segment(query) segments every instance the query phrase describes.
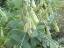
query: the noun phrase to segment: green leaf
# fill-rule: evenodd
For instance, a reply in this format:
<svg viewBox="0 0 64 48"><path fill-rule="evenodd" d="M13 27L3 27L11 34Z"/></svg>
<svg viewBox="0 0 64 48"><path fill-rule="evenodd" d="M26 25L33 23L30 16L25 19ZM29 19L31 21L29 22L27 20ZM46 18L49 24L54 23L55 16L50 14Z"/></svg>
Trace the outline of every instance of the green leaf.
<svg viewBox="0 0 64 48"><path fill-rule="evenodd" d="M31 41L31 45L33 46L37 46L35 45L39 44L39 41L35 38L32 38Z"/></svg>
<svg viewBox="0 0 64 48"><path fill-rule="evenodd" d="M37 28L37 29L43 31L41 32L45 32L45 26L43 25L39 25Z"/></svg>
<svg viewBox="0 0 64 48"><path fill-rule="evenodd" d="M43 47L46 48L47 48L47 43L45 39L43 39L42 44Z"/></svg>
<svg viewBox="0 0 64 48"><path fill-rule="evenodd" d="M11 39L10 40L6 40L5 43L7 46L14 46L16 42L14 41L16 40Z"/></svg>
<svg viewBox="0 0 64 48"><path fill-rule="evenodd" d="M16 29L17 30L13 30L15 29L11 30L9 34L11 34L8 36L16 41L20 42L23 38L25 34L23 31Z"/></svg>
<svg viewBox="0 0 64 48"><path fill-rule="evenodd" d="M26 34L24 41L28 41L29 39L29 35Z"/></svg>
<svg viewBox="0 0 64 48"><path fill-rule="evenodd" d="M21 21L17 24L20 26L24 26L24 23L25 22Z"/></svg>
<svg viewBox="0 0 64 48"><path fill-rule="evenodd" d="M51 42L50 44L50 48L55 48L55 47Z"/></svg>
<svg viewBox="0 0 64 48"><path fill-rule="evenodd" d="M34 37L37 37L38 35L37 29L36 31L35 29L32 33Z"/></svg>
<svg viewBox="0 0 64 48"><path fill-rule="evenodd" d="M31 47L28 42L24 41L23 44L23 48L31 48Z"/></svg>
<svg viewBox="0 0 64 48"><path fill-rule="evenodd" d="M1 18L1 22L7 22L7 20L3 15Z"/></svg>
<svg viewBox="0 0 64 48"><path fill-rule="evenodd" d="M38 34L37 39L41 42L44 37L45 39L45 34L43 33L39 30L38 29Z"/></svg>
<svg viewBox="0 0 64 48"><path fill-rule="evenodd" d="M22 4L22 0L12 0L13 4L14 2L15 8L20 8L21 4Z"/></svg>
<svg viewBox="0 0 64 48"><path fill-rule="evenodd" d="M16 20L12 20L8 22L8 27L15 28L16 28L16 25L21 21L18 19L14 19Z"/></svg>
<svg viewBox="0 0 64 48"><path fill-rule="evenodd" d="M56 44L57 42L50 37L51 36L46 36L46 37L50 43Z"/></svg>
<svg viewBox="0 0 64 48"><path fill-rule="evenodd" d="M17 41L21 41L22 40L18 35L14 34L12 34L11 37L12 38Z"/></svg>
<svg viewBox="0 0 64 48"><path fill-rule="evenodd" d="M31 48L37 48L35 46L31 46Z"/></svg>

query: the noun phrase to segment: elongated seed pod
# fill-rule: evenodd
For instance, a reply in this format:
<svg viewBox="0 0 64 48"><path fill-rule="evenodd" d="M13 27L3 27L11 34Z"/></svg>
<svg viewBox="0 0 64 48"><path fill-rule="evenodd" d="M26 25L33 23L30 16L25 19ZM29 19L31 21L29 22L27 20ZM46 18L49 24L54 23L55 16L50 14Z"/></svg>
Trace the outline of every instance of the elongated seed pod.
<svg viewBox="0 0 64 48"><path fill-rule="evenodd" d="M48 27L46 27L46 31L48 36L51 36L51 34Z"/></svg>
<svg viewBox="0 0 64 48"><path fill-rule="evenodd" d="M53 14L53 11L51 6L49 9L49 13L52 14Z"/></svg>
<svg viewBox="0 0 64 48"><path fill-rule="evenodd" d="M4 35L3 31L4 33L3 28L1 28L0 34L1 32L1 37L4 36Z"/></svg>
<svg viewBox="0 0 64 48"><path fill-rule="evenodd" d="M32 7L35 8L36 6L35 2L36 1L32 0Z"/></svg>
<svg viewBox="0 0 64 48"><path fill-rule="evenodd" d="M26 34L28 30L27 27L28 27L27 24L27 22L24 27L24 32L26 32Z"/></svg>
<svg viewBox="0 0 64 48"><path fill-rule="evenodd" d="M28 26L31 30L32 26L31 19L29 17L27 23L28 21Z"/></svg>
<svg viewBox="0 0 64 48"><path fill-rule="evenodd" d="M46 8L47 6L47 5L44 1L43 4Z"/></svg>
<svg viewBox="0 0 64 48"><path fill-rule="evenodd" d="M56 32L59 32L59 28L57 24L58 23L54 23L54 28Z"/></svg>
<svg viewBox="0 0 64 48"><path fill-rule="evenodd" d="M49 20L49 17L47 12L45 18L46 16L46 20Z"/></svg>
<svg viewBox="0 0 64 48"><path fill-rule="evenodd" d="M36 25L35 27L34 23L32 23L32 27L35 31L36 29Z"/></svg>
<svg viewBox="0 0 64 48"><path fill-rule="evenodd" d="M31 19L31 23L29 24L31 24L31 28L35 30L36 28L36 24L34 23L32 18L29 19Z"/></svg>
<svg viewBox="0 0 64 48"><path fill-rule="evenodd" d="M39 9L40 9L42 5L38 4L39 5L35 8L34 9L35 12L39 11Z"/></svg>
<svg viewBox="0 0 64 48"><path fill-rule="evenodd" d="M39 23L39 19L38 18L33 10L33 8L31 8L31 18L37 23Z"/></svg>
<svg viewBox="0 0 64 48"><path fill-rule="evenodd" d="M30 30L29 29L28 34L30 37L34 37L32 33L32 30Z"/></svg>

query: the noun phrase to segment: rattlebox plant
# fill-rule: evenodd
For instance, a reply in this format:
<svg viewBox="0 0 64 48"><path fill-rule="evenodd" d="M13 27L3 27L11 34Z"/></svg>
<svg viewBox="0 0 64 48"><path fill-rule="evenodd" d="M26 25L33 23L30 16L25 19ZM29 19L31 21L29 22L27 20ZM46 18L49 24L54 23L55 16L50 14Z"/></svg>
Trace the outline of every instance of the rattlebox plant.
<svg viewBox="0 0 64 48"><path fill-rule="evenodd" d="M9 1L11 0L7 0L8 2L7 3L9 7L5 8L7 9L0 8L0 28L1 32L0 32L2 36L7 36L6 37L4 45L5 43L6 47L15 48L60 48L59 44L54 40L53 40L51 35L53 34L53 30L51 33L51 29L52 29L56 32L59 32L59 28L55 19L54 12L52 5L51 5L53 1L51 0L13 0ZM10 5L13 7L11 9ZM8 4L11 3L12 2L12 3L13 4ZM2 34L3 32L3 35Z"/></svg>

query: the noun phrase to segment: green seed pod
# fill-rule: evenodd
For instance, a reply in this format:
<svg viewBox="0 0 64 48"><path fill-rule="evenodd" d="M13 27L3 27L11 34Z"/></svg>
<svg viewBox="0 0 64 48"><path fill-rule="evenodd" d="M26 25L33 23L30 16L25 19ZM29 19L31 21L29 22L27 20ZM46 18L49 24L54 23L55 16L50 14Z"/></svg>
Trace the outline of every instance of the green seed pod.
<svg viewBox="0 0 64 48"><path fill-rule="evenodd" d="M54 28L56 32L59 32L59 28L57 24L58 23L54 23Z"/></svg>
<svg viewBox="0 0 64 48"><path fill-rule="evenodd" d="M27 22L24 27L24 31L27 32L28 32L28 29L29 31L32 27L32 24L30 18L29 19L28 17Z"/></svg>
<svg viewBox="0 0 64 48"><path fill-rule="evenodd" d="M1 29L0 33L1 37L5 35L4 34L3 31L4 33L2 26Z"/></svg>
<svg viewBox="0 0 64 48"><path fill-rule="evenodd" d="M27 22L28 22L29 29L33 28L32 27L32 24L30 19L29 17Z"/></svg>
<svg viewBox="0 0 64 48"><path fill-rule="evenodd" d="M44 0L43 4L46 8L47 6L47 5Z"/></svg>
<svg viewBox="0 0 64 48"><path fill-rule="evenodd" d="M26 32L27 34L28 28L28 23L26 23L24 27L24 32Z"/></svg>
<svg viewBox="0 0 64 48"><path fill-rule="evenodd" d="M33 10L33 8L31 8L31 15L32 21L33 19L35 23L39 23L39 19L38 18Z"/></svg>
<svg viewBox="0 0 64 48"><path fill-rule="evenodd" d="M47 21L48 19L49 21L49 17L47 12L45 17Z"/></svg>
<svg viewBox="0 0 64 48"><path fill-rule="evenodd" d="M51 36L51 34L48 27L46 27L46 31L48 36Z"/></svg>
<svg viewBox="0 0 64 48"><path fill-rule="evenodd" d="M32 7L35 8L36 8L36 5L34 0L32 0Z"/></svg>
<svg viewBox="0 0 64 48"><path fill-rule="evenodd" d="M43 13L44 13L45 16L47 12L47 8L46 8Z"/></svg>
<svg viewBox="0 0 64 48"><path fill-rule="evenodd" d="M35 10L36 13L41 7L41 5L39 3Z"/></svg>
<svg viewBox="0 0 64 48"><path fill-rule="evenodd" d="M32 33L32 30L30 30L29 29L28 34L30 37L34 37Z"/></svg>
<svg viewBox="0 0 64 48"><path fill-rule="evenodd" d="M31 28L35 30L36 29L36 25L33 21L31 17L30 20L31 18L31 23L30 24Z"/></svg>
<svg viewBox="0 0 64 48"><path fill-rule="evenodd" d="M32 26L31 21L29 21L29 27L31 30Z"/></svg>
<svg viewBox="0 0 64 48"><path fill-rule="evenodd" d="M52 7L48 9L50 10L48 10L50 14L53 14L53 12L52 8Z"/></svg>
<svg viewBox="0 0 64 48"><path fill-rule="evenodd" d="M36 27L34 24L35 23L32 23L32 27L35 31Z"/></svg>
<svg viewBox="0 0 64 48"><path fill-rule="evenodd" d="M45 14L45 11L42 7L42 14Z"/></svg>

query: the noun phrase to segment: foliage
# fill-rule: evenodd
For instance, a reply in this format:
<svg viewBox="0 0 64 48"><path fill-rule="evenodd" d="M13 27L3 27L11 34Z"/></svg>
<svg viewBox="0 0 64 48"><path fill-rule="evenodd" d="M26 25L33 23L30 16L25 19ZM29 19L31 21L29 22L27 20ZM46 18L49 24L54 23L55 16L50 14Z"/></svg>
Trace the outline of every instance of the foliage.
<svg viewBox="0 0 64 48"><path fill-rule="evenodd" d="M39 1L35 0L36 1L32 0L10 0L12 1L8 0L7 1L7 7L3 9L4 8L0 8L0 26L1 30L0 28L1 32L0 31L1 35L2 36L6 36L7 38L5 41L6 46L8 46L12 48L27 48L25 47L32 48L59 48L60 47L61 48L58 43L54 40L53 40L51 36L53 33L54 32L59 32L59 29L55 19L53 7L51 4L54 3L52 0L37 0ZM57 4L56 7L54 8L57 8ZM50 31L53 30L55 31Z"/></svg>

